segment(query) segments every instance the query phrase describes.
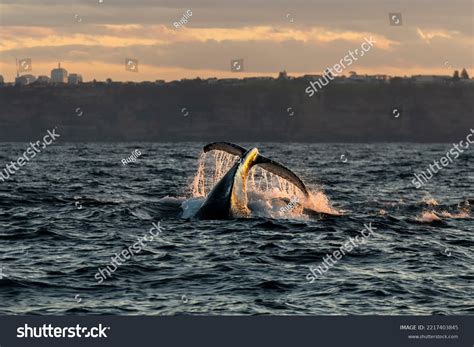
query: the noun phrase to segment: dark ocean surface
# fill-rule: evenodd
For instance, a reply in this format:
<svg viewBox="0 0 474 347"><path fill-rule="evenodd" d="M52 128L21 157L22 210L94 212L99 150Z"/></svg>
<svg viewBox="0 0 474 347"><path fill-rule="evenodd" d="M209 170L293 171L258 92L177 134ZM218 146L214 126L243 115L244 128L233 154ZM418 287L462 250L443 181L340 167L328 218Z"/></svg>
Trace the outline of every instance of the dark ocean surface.
<svg viewBox="0 0 474 347"><path fill-rule="evenodd" d="M304 315L364 314L412 315L449 314L474 314L474 229L472 205L474 201L474 148L467 150L418 190L412 184L413 174L426 170L433 160L438 160L451 148L451 144L240 144L258 147L262 154L289 167L310 187L322 212L330 208L339 212L332 215L313 213L298 207L288 213L279 211L292 197L275 194L251 194L252 217L229 220L203 221L185 217L202 203L202 198L191 196L190 186L196 173L203 143L129 143L109 144L59 143L46 148L0 186L0 314L115 314L138 315L212 314L217 315L293 314ZM356 237L368 222L377 229L365 244L353 249L312 284L308 280L309 266L319 266L324 256L335 251L350 237ZM111 257L132 245L159 221L163 231L100 284L95 277L100 268L111 267ZM0 143L0 170L24 153L29 143ZM121 161L137 149L142 153L134 163L123 165Z"/></svg>

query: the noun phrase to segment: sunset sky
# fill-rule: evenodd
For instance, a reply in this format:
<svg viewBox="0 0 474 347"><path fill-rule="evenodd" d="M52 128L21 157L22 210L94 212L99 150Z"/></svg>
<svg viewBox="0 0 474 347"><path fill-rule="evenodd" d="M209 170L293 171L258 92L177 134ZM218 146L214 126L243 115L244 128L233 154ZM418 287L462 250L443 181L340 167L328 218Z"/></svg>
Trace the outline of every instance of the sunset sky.
<svg viewBox="0 0 474 347"><path fill-rule="evenodd" d="M453 70L465 67L472 77L474 73L474 17L472 0L371 0L332 0L320 1L286 0L214 0L195 1L169 0L76 0L0 0L0 73L9 82L16 76L15 58L32 58L32 75L49 75L59 60L70 73L81 73L85 79L137 81L145 80L219 77L275 76L283 69L291 75L318 73L338 62L348 51L359 47L366 37L372 36L377 42L373 48L344 72L355 71L359 73L400 75L425 74L452 75ZM244 58L244 72L230 72L231 59ZM125 70L125 58L139 59L138 73ZM185 27L175 28L174 24L190 9L193 13ZM402 14L402 26L390 26L389 12Z"/></svg>

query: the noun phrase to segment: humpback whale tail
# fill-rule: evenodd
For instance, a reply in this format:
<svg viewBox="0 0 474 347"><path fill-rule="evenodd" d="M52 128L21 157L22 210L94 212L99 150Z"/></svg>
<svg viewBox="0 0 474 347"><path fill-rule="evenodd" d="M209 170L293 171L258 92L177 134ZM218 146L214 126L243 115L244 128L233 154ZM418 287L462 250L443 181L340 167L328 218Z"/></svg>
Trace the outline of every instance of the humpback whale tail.
<svg viewBox="0 0 474 347"><path fill-rule="evenodd" d="M213 181L213 187L193 217L201 219L222 219L246 217L250 216L254 209L254 201L252 201L252 212L248 204L247 189L247 181L252 167L259 166L264 170L282 178L292 184L291 191L293 196L295 188L299 189L305 197L305 201L302 202L303 210L307 210L319 213L319 212L336 215L340 213L332 208L327 199L323 201L323 211L319 206L321 202L315 199L321 196L310 194L304 183L296 174L286 167L277 162L260 155L257 148L246 149L238 145L226 142L216 142L205 145L202 152L206 153L214 150L225 152L239 157L239 160L235 161L229 169L225 168L226 172L223 176L220 176L221 169L216 169L215 173L219 171L219 175L213 178L220 177L218 182ZM216 155L216 168L218 167L218 158L223 156ZM282 186L279 181L280 188Z"/></svg>
<svg viewBox="0 0 474 347"><path fill-rule="evenodd" d="M266 170L288 181L297 187L307 197L310 195L305 185L299 177L289 169L283 165L273 160L267 158L261 155L257 151L256 155L249 165L246 171L248 172L252 166L257 165ZM203 149L204 153L206 153L212 150L220 150L240 157L242 162L247 153L253 150L248 150L236 144L225 142L216 142L205 145Z"/></svg>

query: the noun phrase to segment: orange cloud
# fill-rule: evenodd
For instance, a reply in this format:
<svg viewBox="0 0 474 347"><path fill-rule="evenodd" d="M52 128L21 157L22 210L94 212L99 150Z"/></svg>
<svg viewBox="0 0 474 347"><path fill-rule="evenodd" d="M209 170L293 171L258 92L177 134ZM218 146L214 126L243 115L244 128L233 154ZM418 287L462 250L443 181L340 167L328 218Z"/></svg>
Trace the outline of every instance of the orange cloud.
<svg viewBox="0 0 474 347"><path fill-rule="evenodd" d="M453 31L433 30L427 30L423 31L419 28L417 28L417 33L420 38L427 43L430 43L432 39L436 38L440 38L451 39L456 36L460 34L458 31Z"/></svg>
<svg viewBox="0 0 474 347"><path fill-rule="evenodd" d="M198 41L204 41L211 40L222 41L226 40L235 41L269 41L280 42L292 40L306 42L317 42L326 43L341 40L360 44L365 38L374 37L377 42L377 47L381 49L388 49L399 43L388 39L381 35L368 32L344 31L337 31L331 30L321 27L313 27L305 30L297 29L277 29L267 26L259 26L257 27L246 27L235 29L213 28L207 28L185 29L186 35L191 39Z"/></svg>
<svg viewBox="0 0 474 347"><path fill-rule="evenodd" d="M274 42L293 41L326 43L341 40L359 44L367 37L375 37L378 49L389 49L399 43L379 35L368 32L342 31L334 31L320 27L316 27L305 30L299 29L278 29L268 26L245 27L233 29L221 28L187 28L171 29L163 25L155 25L147 26L131 24L125 25L99 25L101 33L60 33L52 29L39 27L32 28L12 27L5 27L0 32L4 38L0 43L0 51L38 47L74 45L113 47L124 47L136 45L161 45L179 42L233 41L269 41ZM88 29L94 29L90 25Z"/></svg>

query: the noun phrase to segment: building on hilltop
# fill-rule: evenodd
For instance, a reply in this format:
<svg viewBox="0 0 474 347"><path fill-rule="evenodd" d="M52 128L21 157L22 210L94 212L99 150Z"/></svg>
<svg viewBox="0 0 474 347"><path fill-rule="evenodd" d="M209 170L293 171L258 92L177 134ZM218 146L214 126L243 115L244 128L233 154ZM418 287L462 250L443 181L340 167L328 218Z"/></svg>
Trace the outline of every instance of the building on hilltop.
<svg viewBox="0 0 474 347"><path fill-rule="evenodd" d="M220 84L231 85L237 85L242 83L243 82L239 79L235 78L227 78L218 80L219 85Z"/></svg>
<svg viewBox="0 0 474 347"><path fill-rule="evenodd" d="M349 76L346 80L346 82L365 83L379 83L383 84L385 83L389 83L391 78L389 75L382 74L370 75L364 74L366 75L359 75L354 71L350 71Z"/></svg>
<svg viewBox="0 0 474 347"><path fill-rule="evenodd" d="M369 80L368 76L366 75L359 75L354 71L350 71L349 73L349 77L348 77L351 82L355 82L357 83L364 82L368 82Z"/></svg>
<svg viewBox="0 0 474 347"><path fill-rule="evenodd" d="M68 71L62 68L61 67L60 63L58 63L58 68L51 70L51 83L67 83L68 81Z"/></svg>
<svg viewBox="0 0 474 347"><path fill-rule="evenodd" d="M413 82L420 84L424 83L445 82L452 80L452 77L447 75L439 75L441 76L433 75L413 75L411 78Z"/></svg>
<svg viewBox="0 0 474 347"><path fill-rule="evenodd" d="M50 79L49 77L44 75L40 75L40 77L39 75L36 81L36 83L41 84L48 84L50 83Z"/></svg>
<svg viewBox="0 0 474 347"><path fill-rule="evenodd" d="M33 75L27 74L25 75L17 76L15 79L15 85L28 85L33 83L36 81L36 77Z"/></svg>
<svg viewBox="0 0 474 347"><path fill-rule="evenodd" d="M307 74L301 77L301 78L306 81L315 81L322 77L322 75L315 75L311 74Z"/></svg>
<svg viewBox="0 0 474 347"><path fill-rule="evenodd" d="M70 73L68 77L68 84L78 84L83 82L82 75L74 73Z"/></svg>
<svg viewBox="0 0 474 347"><path fill-rule="evenodd" d="M375 74L377 75L373 75L375 81L379 82L380 83L389 83L391 76L383 74Z"/></svg>
<svg viewBox="0 0 474 347"><path fill-rule="evenodd" d="M211 77L213 78L209 78L206 80L207 84L213 84L218 82L218 79L215 77Z"/></svg>
<svg viewBox="0 0 474 347"><path fill-rule="evenodd" d="M243 79L244 82L248 82L265 81L273 81L274 79L273 77L269 77L264 76L260 77L248 77Z"/></svg>

